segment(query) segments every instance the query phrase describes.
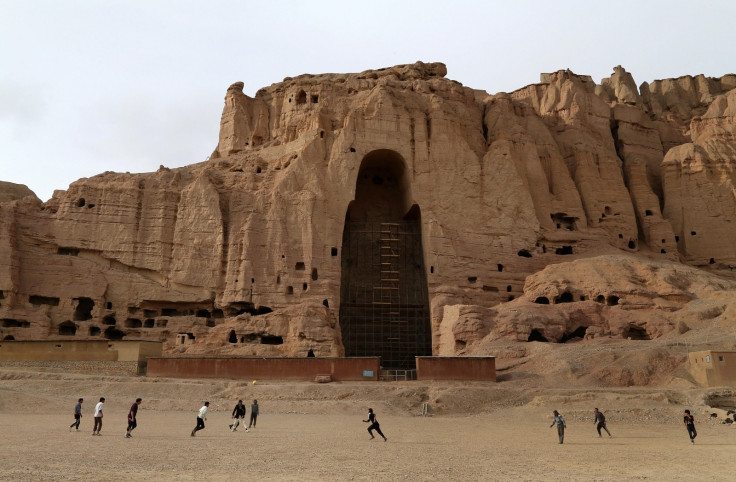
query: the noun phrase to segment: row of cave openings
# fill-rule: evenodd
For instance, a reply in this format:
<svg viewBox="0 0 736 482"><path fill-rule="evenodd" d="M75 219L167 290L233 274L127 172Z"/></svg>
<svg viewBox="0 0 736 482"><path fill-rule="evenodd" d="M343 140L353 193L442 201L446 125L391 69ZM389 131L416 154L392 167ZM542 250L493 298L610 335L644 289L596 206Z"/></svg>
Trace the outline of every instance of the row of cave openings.
<svg viewBox="0 0 736 482"><path fill-rule="evenodd" d="M604 304L608 306L615 306L619 304L620 298L615 295L611 295L605 296L601 294L594 298L594 301L600 304ZM571 303L576 301L573 294L569 291L565 291L552 299L553 304ZM534 303L538 304L549 305L550 301L548 297L540 296L535 299ZM586 301L587 297L584 295L580 295L578 301Z"/></svg>
<svg viewBox="0 0 736 482"><path fill-rule="evenodd" d="M652 340L645 328L631 324L630 323L622 332L622 338L632 340ZM584 339L588 328L587 326L580 326L571 331L565 332L559 340L555 340L556 343L560 343L575 342ZM536 329L532 329L527 340L529 342L551 342L544 334L542 330Z"/></svg>
<svg viewBox="0 0 736 482"><path fill-rule="evenodd" d="M188 304L184 306L177 306L170 304L159 309L147 308L142 308L131 306L127 308L128 316L120 327L117 320L113 315L109 314L102 317L101 324L107 327L103 336L102 328L98 326L88 326L88 336L102 336L111 340L121 340L127 333L120 328L134 329L143 328L165 328L168 323L168 318L188 316L193 316L205 319L205 327L215 327L217 319L223 319L226 315L232 317L247 313L253 316L257 316L269 313L273 311L269 306L257 306L249 302L232 302L224 309L209 309L201 307L194 307ZM76 304L71 320L66 320L58 325L58 334L62 336L75 336L80 328L79 322L89 321L93 318L92 311L96 303L91 298L81 297L75 298ZM35 295L29 295L29 303L35 306L58 306L60 302L59 297L50 297ZM29 328L31 324L27 321L4 318L0 320L3 328ZM112 302L106 302L105 307L108 311L113 309ZM15 339L11 334L4 338L10 340ZM0 290L0 299L5 298Z"/></svg>
<svg viewBox="0 0 736 482"><path fill-rule="evenodd" d="M300 261L295 263L294 271L306 271L306 267L305 263ZM311 280L316 281L319 279L318 268L311 268ZM294 295L295 290L293 285L288 285L286 288L284 293L287 295ZM301 287L303 292L308 291L310 285L306 282L303 282ZM331 256L336 257L338 253L336 246L331 249ZM281 284L281 275L277 275L276 282L277 286ZM251 277L251 284L255 283L255 279ZM324 303L326 307L328 305L326 299ZM282 254L282 260L286 256ZM235 281L238 282L237 278Z"/></svg>
<svg viewBox="0 0 736 482"><path fill-rule="evenodd" d="M557 255L573 255L573 246L564 245L556 248L555 253ZM522 249L517 252L517 256L527 258L532 258L532 255L530 251L526 249ZM499 287L487 285L482 285L482 290L489 292L500 292ZM473 284L477 283L479 277L475 276L468 276L467 279L468 283ZM498 272L503 272L505 268L504 265L499 263L497 267ZM507 285L505 289L509 294L512 290L512 285ZM430 274L434 274L435 270L434 266L430 266ZM512 295L508 295L508 301L512 301L516 298ZM547 252L546 246L542 245L543 254Z"/></svg>
<svg viewBox="0 0 736 482"><path fill-rule="evenodd" d="M289 97L288 102L290 103L294 102L297 105L303 105L308 103L315 104L319 102L319 94L309 94L303 90L300 90L295 96Z"/></svg>

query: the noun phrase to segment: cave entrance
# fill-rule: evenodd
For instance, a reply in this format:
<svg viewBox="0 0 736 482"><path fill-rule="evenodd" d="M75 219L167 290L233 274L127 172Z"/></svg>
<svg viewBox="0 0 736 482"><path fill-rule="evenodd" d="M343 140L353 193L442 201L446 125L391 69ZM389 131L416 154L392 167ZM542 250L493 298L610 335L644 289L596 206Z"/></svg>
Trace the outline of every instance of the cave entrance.
<svg viewBox="0 0 736 482"><path fill-rule="evenodd" d="M395 151L377 150L366 155L361 164L356 183L355 199L348 205L343 235L341 258L341 300L339 317L345 353L348 357L380 356L382 366L387 369L415 369L415 356L432 355L428 292L421 237L421 213L418 205L412 204L404 161Z"/></svg>
<svg viewBox="0 0 736 482"><path fill-rule="evenodd" d="M651 340L651 338L644 327L642 327L630 324L629 326L625 328L622 334L624 339L639 340Z"/></svg>

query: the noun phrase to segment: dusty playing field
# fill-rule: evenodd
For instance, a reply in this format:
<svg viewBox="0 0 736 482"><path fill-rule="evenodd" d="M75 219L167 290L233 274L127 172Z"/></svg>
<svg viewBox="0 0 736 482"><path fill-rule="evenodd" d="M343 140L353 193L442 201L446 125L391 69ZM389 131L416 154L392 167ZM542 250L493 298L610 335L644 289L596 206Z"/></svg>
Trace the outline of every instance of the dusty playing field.
<svg viewBox="0 0 736 482"><path fill-rule="evenodd" d="M0 424L3 428L0 456L0 478L7 480L334 480L631 480L733 480L736 428L706 420L706 406L695 409L699 435L694 446L690 444L680 420L681 407L661 391L536 391L530 394L479 384L468 387L404 383L308 384L271 383L256 386L228 381L154 381L130 377L101 377L2 371L0 382ZM230 410L239 397L248 402L256 396L262 408L257 427L248 433L228 431ZM374 407L389 442L368 439L364 420L368 406ZM124 439L126 411L137 395L144 398L133 439ZM92 410L99 395L107 398L102 437L91 436ZM613 438L598 438L592 420L592 408L599 405L608 416ZM206 428L195 437L189 436L203 397L213 402ZM550 428L552 407L560 410L569 422L565 445L557 444L556 429ZM73 407L79 395L85 398L81 432L68 432ZM417 416L423 398L447 412L429 417ZM469 407L477 407L473 414L458 415ZM697 397L697 391L674 395Z"/></svg>

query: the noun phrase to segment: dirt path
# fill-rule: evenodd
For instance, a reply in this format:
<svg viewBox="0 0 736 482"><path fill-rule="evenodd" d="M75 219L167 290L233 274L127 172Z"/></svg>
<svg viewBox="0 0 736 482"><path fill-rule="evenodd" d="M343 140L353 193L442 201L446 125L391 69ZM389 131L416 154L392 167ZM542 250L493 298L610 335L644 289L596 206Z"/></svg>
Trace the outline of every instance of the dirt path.
<svg viewBox="0 0 736 482"><path fill-rule="evenodd" d="M0 445L0 480L413 480L509 480L733 480L733 456L736 445L736 427L709 421L701 392L664 390L534 390L501 388L497 385L357 383L353 384L267 383L254 387L244 383L221 380L149 380L132 377L104 377L73 374L38 374L7 371L0 373L0 425L3 429ZM232 406L239 397L248 401L257 395L262 409L257 428L247 433L228 431ZM91 437L92 410L99 393L108 398L102 436ZM368 406L374 407L388 440L369 440L364 420ZM126 412L136 395L144 398L133 439L125 439ZM680 415L684 405L694 409L699 435L694 446L689 443ZM598 438L592 420L592 406L600 406L607 415L613 438ZM189 435L203 397L213 401L206 428L195 437ZM549 428L552 408L560 409L568 422L566 443L558 445L555 428ZM85 397L82 431L70 433L71 413L77 396ZM445 412L431 417L416 416L424 400Z"/></svg>

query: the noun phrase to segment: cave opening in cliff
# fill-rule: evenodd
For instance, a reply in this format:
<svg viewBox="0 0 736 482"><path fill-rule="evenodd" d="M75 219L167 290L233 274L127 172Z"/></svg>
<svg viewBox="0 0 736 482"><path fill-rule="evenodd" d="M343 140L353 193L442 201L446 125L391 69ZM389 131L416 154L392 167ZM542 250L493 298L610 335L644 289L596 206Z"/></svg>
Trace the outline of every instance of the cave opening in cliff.
<svg viewBox="0 0 736 482"><path fill-rule="evenodd" d="M651 340L651 338L644 327L639 326L630 324L624 329L622 334L624 339L637 340Z"/></svg>
<svg viewBox="0 0 736 482"><path fill-rule="evenodd" d="M570 332L566 332L560 340L559 343L566 343L572 341L578 341L584 339L587 330L587 326L581 326Z"/></svg>
<svg viewBox="0 0 736 482"><path fill-rule="evenodd" d="M75 336L77 329L77 325L70 321L67 321L60 324L58 328L58 334L62 336Z"/></svg>
<svg viewBox="0 0 736 482"><path fill-rule="evenodd" d="M405 163L398 153L388 150L375 150L364 156L358 172L354 199L347 208L341 251L341 281L340 324L346 357L381 356L381 366L388 369L415 369L415 356L432 355L429 301L421 232L421 212L419 206L413 203Z"/></svg>
<svg viewBox="0 0 736 482"><path fill-rule="evenodd" d="M88 320L92 318L92 310L94 307L94 302L91 298L82 297L77 299L77 305L73 317L74 321L84 321Z"/></svg>
<svg viewBox="0 0 736 482"><path fill-rule="evenodd" d="M531 331L527 341L532 342L536 341L539 342L548 342L547 338L538 330L536 329L531 330Z"/></svg>

